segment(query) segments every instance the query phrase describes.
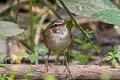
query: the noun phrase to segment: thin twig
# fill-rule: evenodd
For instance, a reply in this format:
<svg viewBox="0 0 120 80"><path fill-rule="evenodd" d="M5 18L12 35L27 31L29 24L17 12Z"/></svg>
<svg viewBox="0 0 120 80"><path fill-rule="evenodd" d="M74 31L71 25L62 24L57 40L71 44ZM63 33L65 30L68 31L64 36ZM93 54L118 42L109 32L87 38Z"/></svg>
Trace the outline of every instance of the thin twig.
<svg viewBox="0 0 120 80"><path fill-rule="evenodd" d="M40 30L43 23L47 16L47 14L44 14L41 18L40 23L39 21L39 25L36 30L35 39L35 45L38 45L39 44L40 36Z"/></svg>
<svg viewBox="0 0 120 80"><path fill-rule="evenodd" d="M56 16L57 18L62 19L60 15L59 16L53 8L52 8L50 3L46 0L44 0L45 3L51 10Z"/></svg>
<svg viewBox="0 0 120 80"><path fill-rule="evenodd" d="M18 23L18 16L20 3L20 0L17 0L17 4L16 11L15 23Z"/></svg>
<svg viewBox="0 0 120 80"><path fill-rule="evenodd" d="M84 29L78 24L73 16L66 6L62 0L59 0L59 1L64 8L67 12L71 18L74 22L75 24L79 29L80 31L81 29L81 31L87 39L97 54L99 54L99 52L97 50L94 45L88 37L84 31ZM101 54L100 57L103 62Z"/></svg>
<svg viewBox="0 0 120 80"><path fill-rule="evenodd" d="M1 14L11 8L17 5L17 2L15 0L13 3L8 5L7 3L8 6L2 6L0 9L0 14ZM29 0L20 0L20 4L21 3L28 1Z"/></svg>

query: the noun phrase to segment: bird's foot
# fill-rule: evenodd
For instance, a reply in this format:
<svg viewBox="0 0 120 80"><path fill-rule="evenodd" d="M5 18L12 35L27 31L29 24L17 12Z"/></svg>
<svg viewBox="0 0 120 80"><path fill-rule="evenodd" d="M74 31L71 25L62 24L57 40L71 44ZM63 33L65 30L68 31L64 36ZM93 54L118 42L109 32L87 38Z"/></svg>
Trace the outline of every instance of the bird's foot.
<svg viewBox="0 0 120 80"><path fill-rule="evenodd" d="M47 73L50 66L51 69L52 67L52 66L46 62L45 65Z"/></svg>
<svg viewBox="0 0 120 80"><path fill-rule="evenodd" d="M69 66L66 66L64 72L67 71L73 80L74 80L74 79L71 73Z"/></svg>

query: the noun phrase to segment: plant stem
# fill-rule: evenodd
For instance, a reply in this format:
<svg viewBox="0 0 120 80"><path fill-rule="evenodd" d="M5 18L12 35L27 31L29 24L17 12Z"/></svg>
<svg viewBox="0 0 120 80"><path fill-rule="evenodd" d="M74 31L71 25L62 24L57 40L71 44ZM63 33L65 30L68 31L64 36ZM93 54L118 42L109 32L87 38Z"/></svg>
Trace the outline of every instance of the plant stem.
<svg viewBox="0 0 120 80"><path fill-rule="evenodd" d="M15 23L18 23L18 14L20 2L20 0L17 0L17 4L16 11Z"/></svg>
<svg viewBox="0 0 120 80"><path fill-rule="evenodd" d="M37 57L38 55L35 51L35 43L34 39L35 37L34 32L35 34L34 29L34 19L32 9L32 0L29 0L29 4L30 8L29 10L30 20L30 27L31 39L30 38L31 42L31 44L33 55L34 53ZM38 60L34 63L37 64L38 64Z"/></svg>
<svg viewBox="0 0 120 80"><path fill-rule="evenodd" d="M85 35L84 29L78 24L73 16L66 6L62 0L59 0L59 1L64 8L67 12L71 18L74 22L75 24L79 29L80 31L81 29L81 31L87 39L97 54L99 54L99 53L92 42L88 37L86 33ZM102 57L102 56L100 56L100 57L103 62Z"/></svg>
<svg viewBox="0 0 120 80"><path fill-rule="evenodd" d="M34 48L35 48L34 39L34 22L32 9L32 0L29 0L29 4L30 8L29 9L30 21L30 27L31 39L30 38L31 42L31 45L33 53L35 53Z"/></svg>

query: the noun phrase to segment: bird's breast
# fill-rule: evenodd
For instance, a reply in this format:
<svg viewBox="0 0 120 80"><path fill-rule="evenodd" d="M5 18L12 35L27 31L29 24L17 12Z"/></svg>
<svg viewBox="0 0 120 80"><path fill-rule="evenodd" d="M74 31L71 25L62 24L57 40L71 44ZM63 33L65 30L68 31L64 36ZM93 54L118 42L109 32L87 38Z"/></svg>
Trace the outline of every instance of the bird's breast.
<svg viewBox="0 0 120 80"><path fill-rule="evenodd" d="M71 41L70 35L69 34L69 30L66 28L62 28L58 31L60 32L53 33L55 32L49 31L49 33L46 33L47 38L46 36L45 39L45 43L47 47L51 50L60 50L61 51L65 49L70 45Z"/></svg>

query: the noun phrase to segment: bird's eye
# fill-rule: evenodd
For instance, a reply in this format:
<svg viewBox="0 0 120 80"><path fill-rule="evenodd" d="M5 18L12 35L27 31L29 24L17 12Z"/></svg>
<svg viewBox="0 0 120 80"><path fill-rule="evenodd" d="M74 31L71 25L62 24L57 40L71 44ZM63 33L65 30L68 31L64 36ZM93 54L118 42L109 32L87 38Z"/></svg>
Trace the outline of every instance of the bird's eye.
<svg viewBox="0 0 120 80"><path fill-rule="evenodd" d="M57 25L59 24L55 24L55 27L59 26Z"/></svg>

